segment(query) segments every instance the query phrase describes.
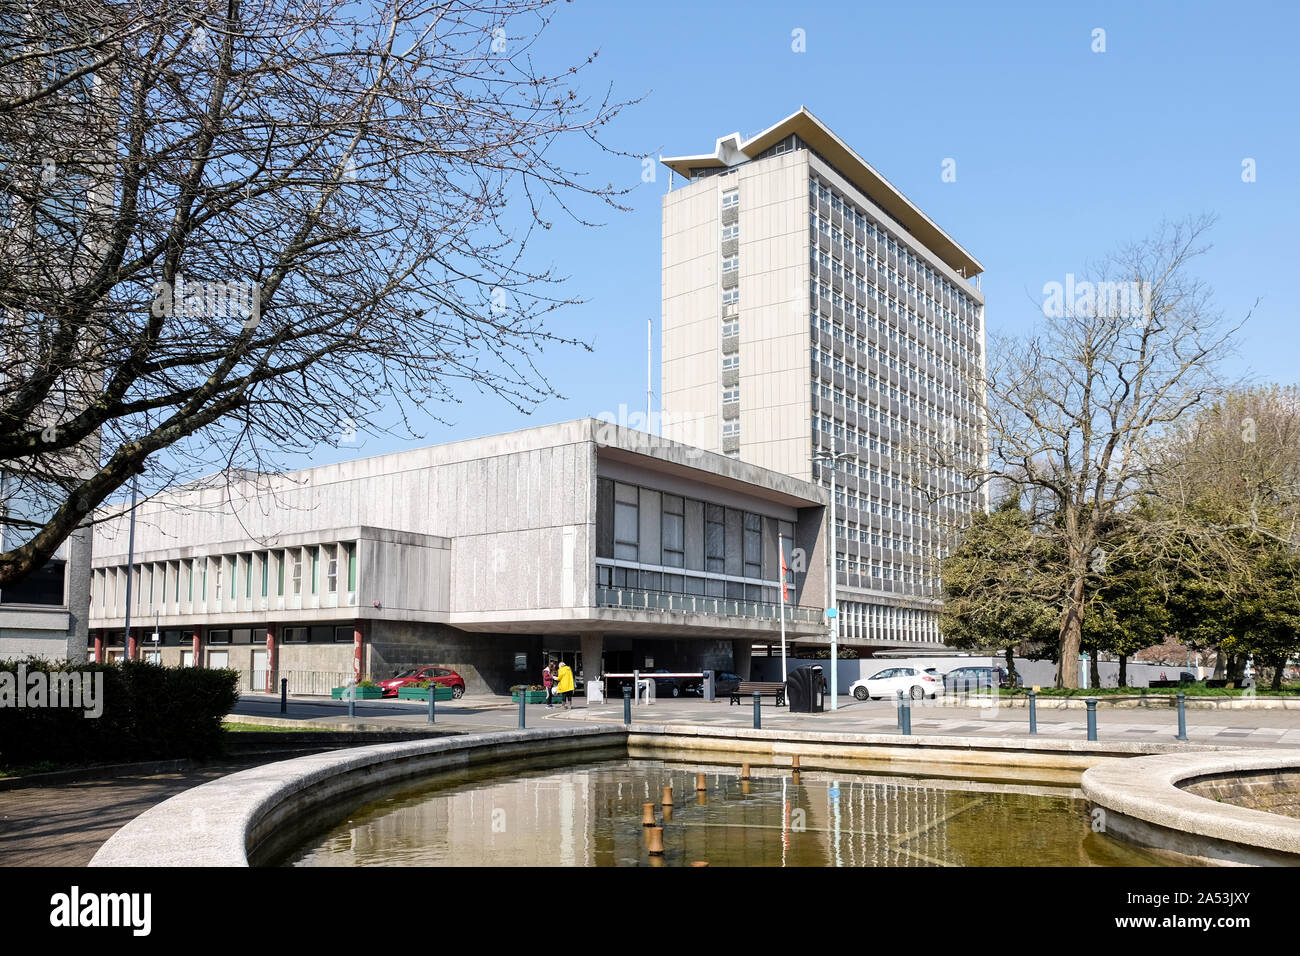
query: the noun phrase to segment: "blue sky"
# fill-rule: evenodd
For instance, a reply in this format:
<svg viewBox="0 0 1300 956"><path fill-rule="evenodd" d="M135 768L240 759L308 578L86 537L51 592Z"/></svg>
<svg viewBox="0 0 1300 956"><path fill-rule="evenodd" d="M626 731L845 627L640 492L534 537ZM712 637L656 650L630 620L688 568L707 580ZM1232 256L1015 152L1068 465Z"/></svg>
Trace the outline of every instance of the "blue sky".
<svg viewBox="0 0 1300 956"><path fill-rule="evenodd" d="M735 131L749 135L806 105L987 267L982 280L990 332L1015 334L1031 328L1044 283L1085 272L1088 263L1127 242L1152 234L1160 222L1202 213L1217 214L1212 250L1195 265L1227 318L1242 318L1259 299L1228 370L1263 381L1296 383L1300 188L1300 116L1295 38L1300 32L1300 5L1292 3L854 3L580 3L561 4L538 52L556 62L576 62L600 50L583 86L598 97L609 82L620 97L645 96L607 130L610 144L637 153L676 155L711 151L716 137ZM641 163L574 146L571 160L598 181L637 186L627 198L630 213L602 212L603 227L586 230L560 221L533 252L569 278L566 293L587 300L549 323L554 332L590 341L595 352L549 348L538 364L563 395L522 416L502 400L465 390L462 405L444 410L452 425L416 420L423 437L410 441L362 433L355 445L324 449L297 464L321 463L553 422L645 404L646 317L656 318L655 389L660 298L660 197L667 190L668 170L659 166L656 182L641 183ZM956 182L941 181L941 164L955 159ZM1256 182L1242 182L1242 162L1255 162ZM791 50L794 30L804 31L806 52ZM1105 52L1092 52L1097 28L1105 30Z"/></svg>

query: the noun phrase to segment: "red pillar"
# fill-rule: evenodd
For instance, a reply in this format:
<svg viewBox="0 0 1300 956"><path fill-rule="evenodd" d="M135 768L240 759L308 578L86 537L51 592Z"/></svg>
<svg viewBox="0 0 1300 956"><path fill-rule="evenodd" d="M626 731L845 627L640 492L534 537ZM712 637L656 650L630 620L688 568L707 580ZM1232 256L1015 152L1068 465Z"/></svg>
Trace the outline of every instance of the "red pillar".
<svg viewBox="0 0 1300 956"><path fill-rule="evenodd" d="M276 628L274 624L268 624L266 634L267 664L266 683L265 692L272 693L277 690L276 683L278 672L278 649L276 641Z"/></svg>
<svg viewBox="0 0 1300 956"><path fill-rule="evenodd" d="M98 663L102 663L104 659L103 650L103 640L102 635L97 633L94 638L94 661Z"/></svg>
<svg viewBox="0 0 1300 956"><path fill-rule="evenodd" d="M363 679L364 665L364 620L355 620L354 625L354 635L352 668L354 681L358 682Z"/></svg>
<svg viewBox="0 0 1300 956"><path fill-rule="evenodd" d="M137 643L134 631L128 635L126 654L126 660L135 660L137 652Z"/></svg>
<svg viewBox="0 0 1300 956"><path fill-rule="evenodd" d="M198 667L203 666L202 655L202 628L196 627L192 637L192 646L194 662L193 666Z"/></svg>

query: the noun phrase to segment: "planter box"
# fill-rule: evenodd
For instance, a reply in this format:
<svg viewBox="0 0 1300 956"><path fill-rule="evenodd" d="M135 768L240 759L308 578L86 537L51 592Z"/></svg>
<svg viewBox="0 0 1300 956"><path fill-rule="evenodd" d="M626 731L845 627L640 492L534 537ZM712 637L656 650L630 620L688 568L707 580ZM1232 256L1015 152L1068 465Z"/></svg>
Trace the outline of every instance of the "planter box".
<svg viewBox="0 0 1300 956"><path fill-rule="evenodd" d="M429 697L429 689L404 686L399 688L397 695L399 699L423 700L427 701ZM434 701L454 700L453 688L442 686L434 688Z"/></svg>
<svg viewBox="0 0 1300 956"><path fill-rule="evenodd" d="M355 698L361 700L382 699L382 689L378 687L355 687ZM346 687L336 687L331 690L331 697L334 699L347 699L347 692L351 689Z"/></svg>
<svg viewBox="0 0 1300 956"><path fill-rule="evenodd" d="M546 691L531 691L526 694L527 699L527 703L545 703L547 696ZM520 692L514 692L512 695L512 701L518 703L520 699ZM553 695L554 699L559 699L559 695Z"/></svg>

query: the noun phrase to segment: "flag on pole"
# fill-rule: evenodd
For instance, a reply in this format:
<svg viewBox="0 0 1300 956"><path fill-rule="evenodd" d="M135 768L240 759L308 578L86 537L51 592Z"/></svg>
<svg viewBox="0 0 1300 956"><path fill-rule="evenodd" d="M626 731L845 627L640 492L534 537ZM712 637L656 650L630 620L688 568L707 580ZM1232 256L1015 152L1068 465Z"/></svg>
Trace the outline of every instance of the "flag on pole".
<svg viewBox="0 0 1300 956"><path fill-rule="evenodd" d="M787 568L784 556L784 551L783 544L779 546L780 553L781 583L782 597L783 601L789 600L789 596L787 586Z"/></svg>

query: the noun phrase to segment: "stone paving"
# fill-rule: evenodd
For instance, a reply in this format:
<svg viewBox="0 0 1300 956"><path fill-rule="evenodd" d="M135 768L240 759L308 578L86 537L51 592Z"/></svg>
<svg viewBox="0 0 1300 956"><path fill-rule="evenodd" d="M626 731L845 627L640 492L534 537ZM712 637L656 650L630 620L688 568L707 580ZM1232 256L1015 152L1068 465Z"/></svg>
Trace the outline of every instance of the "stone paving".
<svg viewBox="0 0 1300 956"><path fill-rule="evenodd" d="M182 791L250 766L248 762L210 766L183 772L133 776L44 787L0 791L0 866L86 866L101 844L126 823L154 805Z"/></svg>
<svg viewBox="0 0 1300 956"><path fill-rule="evenodd" d="M1300 711L1187 710L1188 739L1193 742L1259 747L1300 748ZM1023 708L955 707L930 701L912 703L912 733L965 736L1028 736L1028 711ZM839 711L816 714L793 714L764 700L760 715L764 728L873 733L897 733L896 705L883 701L862 702L842 699ZM737 707L724 701L663 701L634 707L633 719L664 723L692 723L713 726L752 726L753 708L749 700ZM1177 734L1176 710L1106 709L1103 703L1097 711L1098 740L1173 741ZM1038 736L1083 740L1087 737L1085 710L1051 710L1044 708L1037 715ZM556 719L622 720L622 701L555 715Z"/></svg>
<svg viewBox="0 0 1300 956"><path fill-rule="evenodd" d="M1196 742L1259 747L1300 748L1300 710L1191 710L1186 711L1189 740ZM1028 712L1026 708L951 706L940 700L912 703L913 733L1019 737L1028 735ZM884 701L861 702L842 696L839 711L819 714L793 714L765 699L761 713L764 727L787 729L872 733L897 733L895 704ZM633 706L633 721L752 727L752 702L732 706L726 700L660 699L652 705ZM1175 709L1107 708L1104 702L1098 706L1098 739L1168 741L1177 737L1177 718ZM436 723L442 729L467 731L516 728L518 705L502 696L436 704ZM426 725L426 707L418 702L376 701L357 703L357 723L374 728ZM571 712L530 704L525 715L530 727L550 720L588 720L623 723L622 700L590 705L578 697ZM1038 713L1038 735L1086 740L1086 711L1041 708ZM351 726L344 703L319 700L290 700L289 719L325 726ZM235 713L278 718L278 698L243 697Z"/></svg>

